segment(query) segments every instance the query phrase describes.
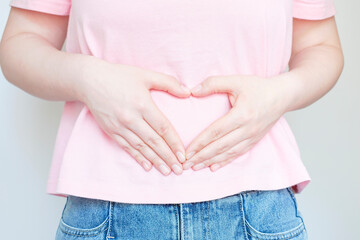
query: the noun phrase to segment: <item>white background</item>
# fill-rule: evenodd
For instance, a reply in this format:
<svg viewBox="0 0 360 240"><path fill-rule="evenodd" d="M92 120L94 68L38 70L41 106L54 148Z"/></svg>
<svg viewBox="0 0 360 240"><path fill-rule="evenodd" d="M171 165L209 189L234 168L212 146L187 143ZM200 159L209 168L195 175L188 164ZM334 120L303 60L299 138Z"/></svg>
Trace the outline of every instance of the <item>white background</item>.
<svg viewBox="0 0 360 240"><path fill-rule="evenodd" d="M324 97L307 108L285 114L289 122L299 145L304 163L310 174L312 181L302 193L296 196L308 230L310 240L327 240L356 239L360 213L359 165L360 159L360 70L360 28L359 1L344 1L336 0L337 11L336 18L345 55L345 67L342 75L336 86ZM0 219L1 239L26 239L30 240L53 239L66 198L52 196L46 193L46 184L57 131L64 102L53 102L34 97L7 82L0 71ZM7 0L0 0L0 35L3 32L10 8Z"/></svg>

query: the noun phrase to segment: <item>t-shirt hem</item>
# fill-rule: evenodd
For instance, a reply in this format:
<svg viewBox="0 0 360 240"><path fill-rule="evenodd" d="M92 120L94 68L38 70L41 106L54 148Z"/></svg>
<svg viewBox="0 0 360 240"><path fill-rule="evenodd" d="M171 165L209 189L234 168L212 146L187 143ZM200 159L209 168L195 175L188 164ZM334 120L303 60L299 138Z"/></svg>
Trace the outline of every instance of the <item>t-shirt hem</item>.
<svg viewBox="0 0 360 240"><path fill-rule="evenodd" d="M328 18L333 16L336 14L336 10L334 5L332 4L325 6L321 5L317 6L310 6L306 3L294 2L293 11L293 17L296 18L310 20L320 20Z"/></svg>
<svg viewBox="0 0 360 240"><path fill-rule="evenodd" d="M83 183L88 181L69 179L60 179L57 181L48 181L47 193L51 195L66 197L72 195L82 197L116 202L140 204L171 204L197 202L208 201L217 199L236 194L244 191L255 190L276 190L291 187L294 191L294 193L300 193L310 182L312 178L308 177L307 178L291 180L284 182L274 184L262 185L257 184L244 186L238 185L234 182L228 183L219 182L218 186L211 185L205 186L187 186L189 192L184 195L184 191L171 191L171 189L164 189L163 187L153 188L155 187L133 186L126 188L125 186L121 186L121 191L116 195L116 189L120 187L107 184L105 189L103 183L86 185ZM164 195L165 191L169 194Z"/></svg>
<svg viewBox="0 0 360 240"><path fill-rule="evenodd" d="M9 4L9 6L16 7L24 9L36 11L46 13L64 16L68 16L70 12L70 8L71 4L67 4L63 2L55 2L37 1L33 1L29 2L17 0L11 0Z"/></svg>

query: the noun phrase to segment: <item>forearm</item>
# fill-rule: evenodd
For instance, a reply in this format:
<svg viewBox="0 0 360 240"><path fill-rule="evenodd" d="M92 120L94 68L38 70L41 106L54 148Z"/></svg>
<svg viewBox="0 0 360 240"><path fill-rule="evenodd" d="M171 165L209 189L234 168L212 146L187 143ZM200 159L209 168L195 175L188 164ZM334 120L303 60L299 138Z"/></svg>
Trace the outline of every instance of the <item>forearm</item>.
<svg viewBox="0 0 360 240"><path fill-rule="evenodd" d="M281 86L283 86L283 95L286 112L301 109L315 102L327 93L336 83L342 71L344 62L343 55L340 48L328 45L316 45L316 46L305 48L292 57L289 63L289 71L275 77L281 82Z"/></svg>
<svg viewBox="0 0 360 240"><path fill-rule="evenodd" d="M84 76L86 69L97 62L101 62L102 60L89 55L77 54L69 53L58 50L45 39L37 35L29 33L23 33L10 38L3 42L1 46L0 62L3 73L6 79L13 84L32 95L43 99L55 101L72 101L77 100L82 101L84 93L83 91L86 80Z"/></svg>

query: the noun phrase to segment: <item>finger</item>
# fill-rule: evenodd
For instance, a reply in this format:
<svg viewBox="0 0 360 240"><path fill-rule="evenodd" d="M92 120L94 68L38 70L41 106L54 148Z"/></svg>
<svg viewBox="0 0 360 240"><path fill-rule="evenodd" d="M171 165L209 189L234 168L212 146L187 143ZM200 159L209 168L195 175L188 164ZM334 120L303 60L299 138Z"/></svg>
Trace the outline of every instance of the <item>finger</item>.
<svg viewBox="0 0 360 240"><path fill-rule="evenodd" d="M205 96L216 93L233 93L234 87L234 82L235 78L234 77L226 76L212 76L208 77L200 84L191 89L191 94L198 97Z"/></svg>
<svg viewBox="0 0 360 240"><path fill-rule="evenodd" d="M230 150L228 150L233 152L228 153L224 152L221 156L216 157L210 160L208 166L210 166L210 170L215 164L219 164L221 168L222 167L233 161L235 159L248 152L255 144L253 140L251 139L247 139L242 142L242 143L235 146ZM231 156L227 158L226 156ZM218 169L213 169L216 170Z"/></svg>
<svg viewBox="0 0 360 240"><path fill-rule="evenodd" d="M148 89L154 89L158 90L165 91L173 95L180 97L187 97L191 95L190 89L185 86L178 80L174 77L170 75L157 72L153 71L148 71L146 77L146 85Z"/></svg>
<svg viewBox="0 0 360 240"><path fill-rule="evenodd" d="M239 119L238 114L235 108L232 108L227 114L221 117L215 121L208 127L199 134L189 145L186 150L186 154L187 160L191 158L194 154L198 152L206 146L211 143L224 136L230 132L235 130L241 126L238 120Z"/></svg>
<svg viewBox="0 0 360 240"><path fill-rule="evenodd" d="M152 163L145 158L141 153L132 147L131 146L124 138L119 135L115 134L112 134L111 137L126 151L147 171L150 171L152 167Z"/></svg>
<svg viewBox="0 0 360 240"><path fill-rule="evenodd" d="M230 163L231 161L232 163L233 159L229 159L229 160L224 161L213 164L209 166L211 171L214 172Z"/></svg>
<svg viewBox="0 0 360 240"><path fill-rule="evenodd" d="M209 166L211 170L211 171L215 171L231 162L236 158L246 153L252 148L262 139L264 135L263 134L254 137L248 138L236 145L231 149L229 149L227 153L225 152L219 155L220 159L216 159L219 157L217 156L209 160L207 166ZM226 153L230 158L226 160L221 160L222 156L220 155L225 155L226 157Z"/></svg>
<svg viewBox="0 0 360 240"><path fill-rule="evenodd" d="M143 119L156 131L158 135L162 137L175 155L180 163L185 162L185 149L182 141L176 130L168 119L160 110L153 101L151 98L152 105L151 103L143 112Z"/></svg>
<svg viewBox="0 0 360 240"><path fill-rule="evenodd" d="M182 165L178 161L178 160L168 145L162 137L143 119L137 121L135 121L127 126L129 130L130 130L135 134L146 144L165 162L166 162L168 166L172 168L173 171L177 174L182 174Z"/></svg>
<svg viewBox="0 0 360 240"><path fill-rule="evenodd" d="M252 140L251 138L247 138L239 143L228 150L212 158L202 162L203 163L197 164L200 166L195 165L191 168L194 170L199 170L217 163L220 163L224 161L232 161L236 158L239 157L248 151L253 146L252 144Z"/></svg>
<svg viewBox="0 0 360 240"><path fill-rule="evenodd" d="M244 127L233 130L224 136L215 141L212 142L206 146L194 155L183 164L184 170L188 169L192 166L200 163L208 159L211 159L220 154L226 151L227 151L240 142L250 137L250 135L246 133L246 129L247 128Z"/></svg>
<svg viewBox="0 0 360 240"><path fill-rule="evenodd" d="M135 134L130 130L125 128L123 132L121 133L123 138L127 140L127 141L131 146L132 147L139 152L154 165L162 174L166 176L170 174L171 170L163 160L145 143Z"/></svg>

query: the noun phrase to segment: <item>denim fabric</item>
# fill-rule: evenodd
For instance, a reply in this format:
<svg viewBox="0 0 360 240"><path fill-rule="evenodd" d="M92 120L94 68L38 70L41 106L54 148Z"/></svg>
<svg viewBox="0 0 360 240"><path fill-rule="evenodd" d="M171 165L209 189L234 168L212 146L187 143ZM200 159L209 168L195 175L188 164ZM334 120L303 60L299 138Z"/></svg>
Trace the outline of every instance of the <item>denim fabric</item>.
<svg viewBox="0 0 360 240"><path fill-rule="evenodd" d="M247 191L218 199L202 202L171 204L136 204L115 202L91 199L68 195L56 234L56 240L140 240L199 240L203 239L210 240L278 240L282 239L303 240L307 239L307 233L302 216L297 207L297 202L293 190L289 188L279 190L265 191Z"/></svg>

